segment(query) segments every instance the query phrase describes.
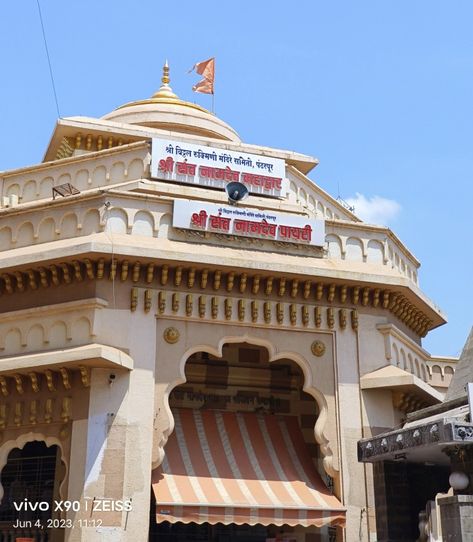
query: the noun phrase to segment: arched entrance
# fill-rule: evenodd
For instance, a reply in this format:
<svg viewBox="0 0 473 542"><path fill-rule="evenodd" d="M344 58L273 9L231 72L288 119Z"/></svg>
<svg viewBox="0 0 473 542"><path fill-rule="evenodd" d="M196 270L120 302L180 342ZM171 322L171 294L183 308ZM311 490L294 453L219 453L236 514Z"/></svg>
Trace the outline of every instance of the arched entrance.
<svg viewBox="0 0 473 542"><path fill-rule="evenodd" d="M59 500L59 486L65 475L66 469L61 460L61 451L58 445L48 445L43 441L34 440L25 443L23 447L15 447L8 452L7 460L0 474L0 480L3 491L3 495L0 505L0 536L8 536L13 533L15 537L31 537L39 541L45 541L50 539L49 521L55 518L53 503L54 499Z"/></svg>
<svg viewBox="0 0 473 542"><path fill-rule="evenodd" d="M298 492L304 484L316 493L322 507L325 495L331 495L331 478L324 472L323 461L314 434L319 408L314 398L303 390L305 378L300 367L289 358L270 362L267 348L245 343L233 343L223 345L221 358L207 352L197 352L190 356L185 365L185 382L173 389L169 396L169 405L175 421L174 438L177 444L167 444L162 470L153 475L153 483L165 485L165 469L180 479L191 472L190 482L196 494L212 493L215 487L223 495L226 506L208 513L208 521L202 521L206 512L201 510L179 522L175 516L166 522L167 505L159 506L169 499L155 490L156 500L152 504L150 540L176 542L191 540L225 542L281 540L304 542L308 534L316 535L318 540L330 540L334 534L332 526L341 518L326 521L322 517L306 524L294 511L298 502L302 508L304 503ZM232 509L241 497L240 490L249 494L254 504L258 499L257 494L265 491L277 500L284 491L293 499L286 509L275 512L264 501L265 495L260 496L262 506L256 513L240 507L238 514ZM305 476L307 464L317 478L315 484ZM200 478L202 484L191 477Z"/></svg>

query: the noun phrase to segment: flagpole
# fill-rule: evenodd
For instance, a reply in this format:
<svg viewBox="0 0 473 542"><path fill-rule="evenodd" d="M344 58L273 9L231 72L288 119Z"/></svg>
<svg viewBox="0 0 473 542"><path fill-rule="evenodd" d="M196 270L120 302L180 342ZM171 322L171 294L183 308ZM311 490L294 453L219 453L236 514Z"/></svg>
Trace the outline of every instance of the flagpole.
<svg viewBox="0 0 473 542"><path fill-rule="evenodd" d="M215 79L214 75L215 63L215 59L214 57L213 63L212 82L212 113L215 114L214 100L215 98Z"/></svg>

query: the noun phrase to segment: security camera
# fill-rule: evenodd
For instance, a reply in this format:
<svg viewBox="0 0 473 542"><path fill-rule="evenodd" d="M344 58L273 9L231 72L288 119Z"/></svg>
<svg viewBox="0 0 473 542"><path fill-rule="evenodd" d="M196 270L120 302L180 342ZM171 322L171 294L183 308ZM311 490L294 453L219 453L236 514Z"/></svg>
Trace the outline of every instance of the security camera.
<svg viewBox="0 0 473 542"><path fill-rule="evenodd" d="M110 201L106 201L104 204L105 207L108 208L111 206L111 202Z"/></svg>
<svg viewBox="0 0 473 542"><path fill-rule="evenodd" d="M116 378L116 375L114 374L110 374L109 377L109 384L112 385Z"/></svg>
<svg viewBox="0 0 473 542"><path fill-rule="evenodd" d="M227 193L228 199L228 204L234 205L239 202L245 200L249 195L249 191L246 185L242 183L238 182L231 182L226 185L225 189Z"/></svg>

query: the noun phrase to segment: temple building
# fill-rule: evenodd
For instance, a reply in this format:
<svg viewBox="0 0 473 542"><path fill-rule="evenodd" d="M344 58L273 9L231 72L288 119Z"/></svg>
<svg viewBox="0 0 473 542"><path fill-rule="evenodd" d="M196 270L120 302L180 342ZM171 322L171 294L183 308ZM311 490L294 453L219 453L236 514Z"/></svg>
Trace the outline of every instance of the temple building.
<svg viewBox="0 0 473 542"><path fill-rule="evenodd" d="M422 338L446 319L419 287L419 261L388 227L366 223L307 177L319 161L305 154L245 143L232 127L201 106L181 100L171 89L167 64L159 90L150 98L123 105L101 118L59 118L41 163L0 174L0 541L24 537L43 542L206 541L369 542L390 518L376 511L387 500L384 468L357 461L357 442L401 425L409 412L441 404L458 360L432 356L422 347ZM419 511L433 498L429 484L418 484ZM421 464L416 472L419 480L431 471Z"/></svg>

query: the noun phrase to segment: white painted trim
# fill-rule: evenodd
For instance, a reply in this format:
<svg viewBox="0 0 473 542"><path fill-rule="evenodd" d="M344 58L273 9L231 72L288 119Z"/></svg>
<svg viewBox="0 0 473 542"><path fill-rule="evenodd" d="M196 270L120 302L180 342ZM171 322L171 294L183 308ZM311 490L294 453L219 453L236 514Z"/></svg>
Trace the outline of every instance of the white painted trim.
<svg viewBox="0 0 473 542"><path fill-rule="evenodd" d="M17 356L0 358L0 374L11 373L20 373L23 371L30 371L33 369L51 369L57 367L62 367L82 365L96 367L110 367L133 370L134 366L133 359L126 353L116 348L110 346L98 344L91 344L62 350L44 351L39 353Z"/></svg>
<svg viewBox="0 0 473 542"><path fill-rule="evenodd" d="M44 314L50 315L68 312L76 312L81 309L100 309L108 306L108 302L101 298L94 297L68 302L46 305L19 310L7 312L0 314L0 324L6 322L13 320L16 321L23 319L35 318Z"/></svg>

